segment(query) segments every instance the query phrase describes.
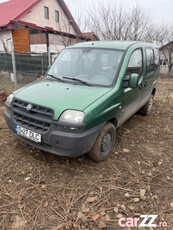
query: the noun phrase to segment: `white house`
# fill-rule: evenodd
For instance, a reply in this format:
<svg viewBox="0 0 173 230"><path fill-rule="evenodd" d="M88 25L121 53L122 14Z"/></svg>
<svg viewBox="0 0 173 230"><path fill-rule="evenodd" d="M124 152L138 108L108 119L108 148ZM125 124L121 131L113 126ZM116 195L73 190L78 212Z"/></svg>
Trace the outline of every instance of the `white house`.
<svg viewBox="0 0 173 230"><path fill-rule="evenodd" d="M173 42L170 42L160 48L160 72L163 74L171 74L172 76L173 72Z"/></svg>

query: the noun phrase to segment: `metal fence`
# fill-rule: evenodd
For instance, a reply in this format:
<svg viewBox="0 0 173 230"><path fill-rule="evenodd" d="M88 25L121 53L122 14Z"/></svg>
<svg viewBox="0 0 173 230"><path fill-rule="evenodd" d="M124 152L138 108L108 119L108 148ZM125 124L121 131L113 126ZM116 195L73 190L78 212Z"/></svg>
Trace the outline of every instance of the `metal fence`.
<svg viewBox="0 0 173 230"><path fill-rule="evenodd" d="M5 84L5 80L9 84L10 81L16 89L18 84L18 86L26 84L34 80L42 75L44 75L49 67L49 59L50 57L50 64L52 64L55 59L58 55L58 53L51 53L49 57L47 53L41 53L21 52L12 52L8 53L0 51L0 84L2 89L2 84Z"/></svg>

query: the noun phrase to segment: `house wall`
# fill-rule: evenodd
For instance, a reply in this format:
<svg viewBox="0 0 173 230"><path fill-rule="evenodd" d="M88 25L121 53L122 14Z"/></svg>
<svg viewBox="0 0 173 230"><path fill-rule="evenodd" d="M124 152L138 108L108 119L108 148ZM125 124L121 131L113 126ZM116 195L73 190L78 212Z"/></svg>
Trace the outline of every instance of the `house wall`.
<svg viewBox="0 0 173 230"><path fill-rule="evenodd" d="M41 53L45 53L47 52L47 48L46 44L33 44L31 45L30 46L30 51L32 52ZM50 45L50 52L53 53L59 53L64 47L65 46L57 45Z"/></svg>
<svg viewBox="0 0 173 230"><path fill-rule="evenodd" d="M63 36L53 34L49 34L50 52L57 53L58 53L67 46L70 45L76 44L77 43L82 42L84 41L77 38L71 38ZM46 35L43 33L39 34L30 34L30 46L31 52L47 52L47 48L45 44L46 44Z"/></svg>
<svg viewBox="0 0 173 230"><path fill-rule="evenodd" d="M46 44L46 33L40 33L38 34L30 34L30 44Z"/></svg>
<svg viewBox="0 0 173 230"><path fill-rule="evenodd" d="M71 38L64 36L53 34L49 34L49 40L51 45L59 45L65 47L71 45L73 45L80 42L83 42L83 40L76 38Z"/></svg>
<svg viewBox="0 0 173 230"><path fill-rule="evenodd" d="M43 27L50 27L56 30L73 34L77 34L76 33L74 29L69 23L68 19L59 4L57 0L43 0L35 6L31 11L20 19L22 21L35 24L38 26ZM48 7L49 9L49 19L45 19L44 12L44 6ZM59 22L56 22L55 19L55 10L59 11Z"/></svg>
<svg viewBox="0 0 173 230"><path fill-rule="evenodd" d="M9 51L10 53L11 49L12 33L11 30L3 30L5 31L1 31L0 34L0 51L5 51L4 48L3 43L4 43L8 53ZM10 39L11 39L11 40L7 40Z"/></svg>
<svg viewBox="0 0 173 230"><path fill-rule="evenodd" d="M39 53L43 53L47 52L47 48L46 44L31 44L30 47L30 51L33 52Z"/></svg>

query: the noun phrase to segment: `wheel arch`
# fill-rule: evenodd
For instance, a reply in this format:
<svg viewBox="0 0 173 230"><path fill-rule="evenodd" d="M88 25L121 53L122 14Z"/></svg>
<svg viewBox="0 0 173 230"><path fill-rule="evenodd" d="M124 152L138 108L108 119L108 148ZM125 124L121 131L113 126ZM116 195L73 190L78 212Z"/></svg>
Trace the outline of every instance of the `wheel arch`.
<svg viewBox="0 0 173 230"><path fill-rule="evenodd" d="M156 88L155 87L152 91L152 95L155 96L156 92Z"/></svg>
<svg viewBox="0 0 173 230"><path fill-rule="evenodd" d="M115 118L111 118L111 119L107 121L111 123L116 127L114 128L117 128L118 122L119 121Z"/></svg>

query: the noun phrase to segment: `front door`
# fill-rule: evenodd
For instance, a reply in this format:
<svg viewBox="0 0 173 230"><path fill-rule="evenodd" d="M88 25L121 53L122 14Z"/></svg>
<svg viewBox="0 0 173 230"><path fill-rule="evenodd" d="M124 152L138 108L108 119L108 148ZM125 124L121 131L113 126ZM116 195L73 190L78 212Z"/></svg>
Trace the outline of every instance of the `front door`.
<svg viewBox="0 0 173 230"><path fill-rule="evenodd" d="M132 52L126 71L123 81L123 87L124 87L121 104L121 123L122 123L135 113L138 109L140 104L142 93L142 91L140 85L141 84L143 80L144 71L143 64L144 66L143 59L143 52L142 48L138 48ZM135 73L139 75L139 85L134 89L130 88L129 84L130 80L130 75L133 73Z"/></svg>

